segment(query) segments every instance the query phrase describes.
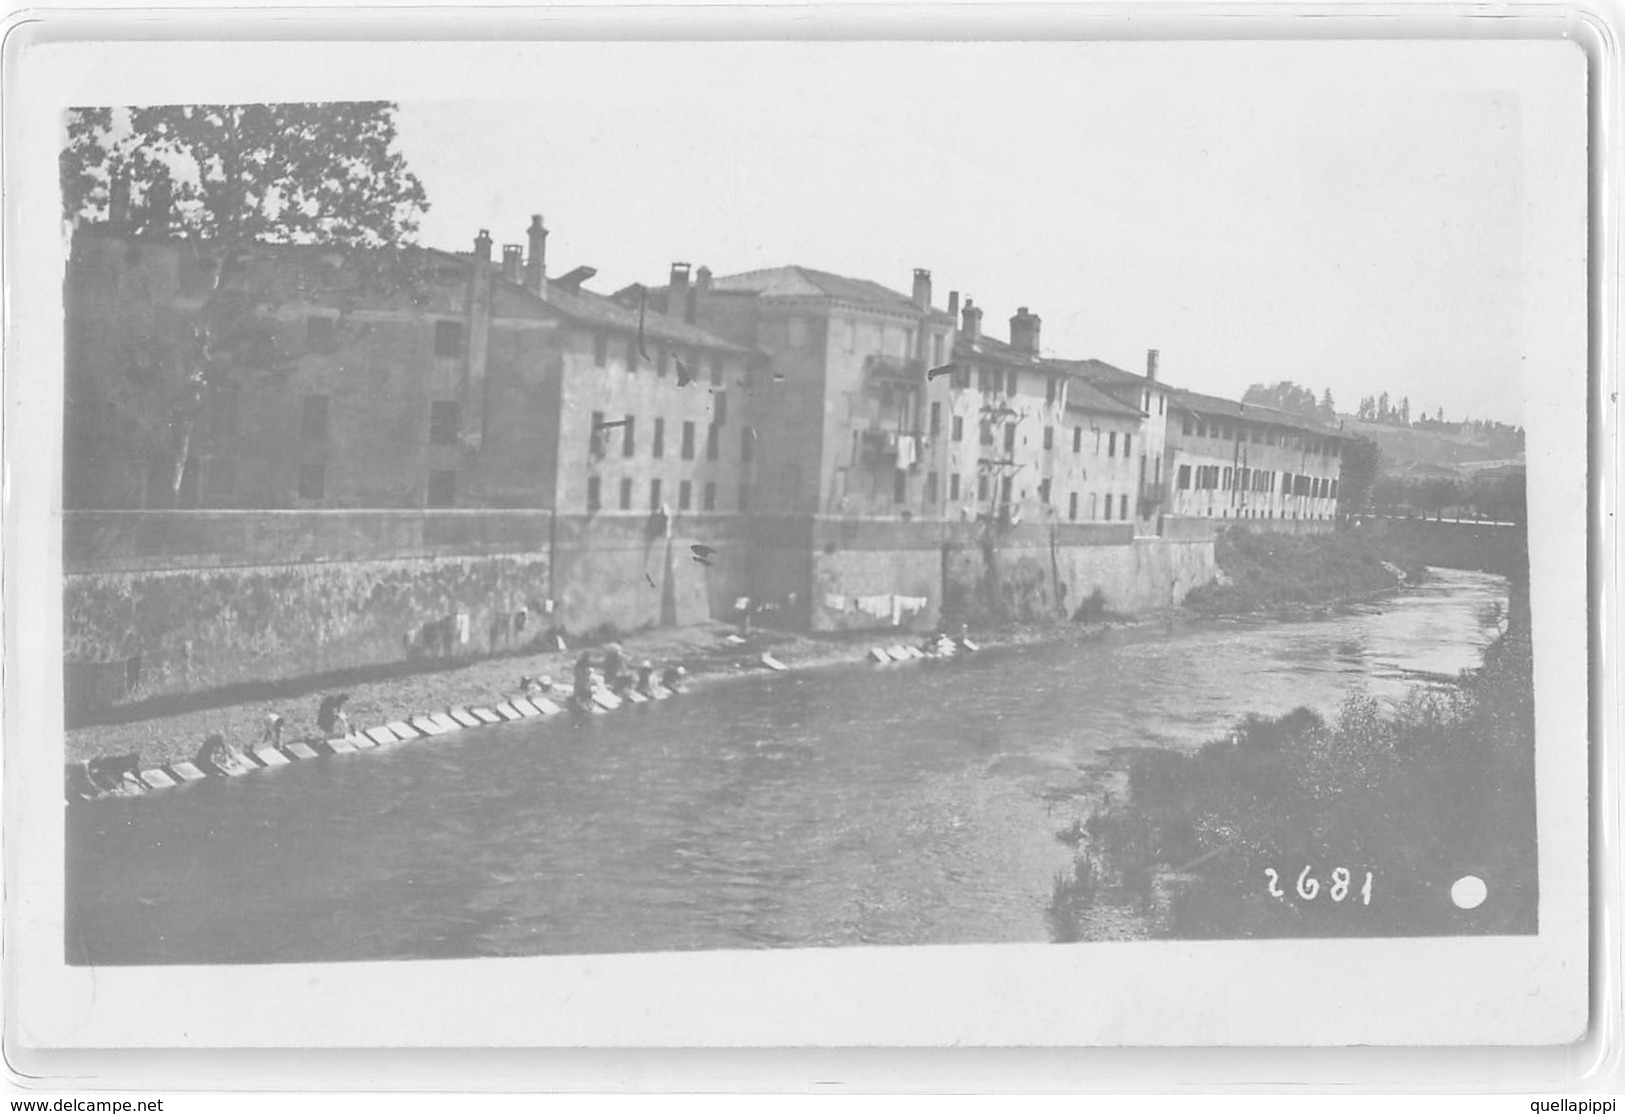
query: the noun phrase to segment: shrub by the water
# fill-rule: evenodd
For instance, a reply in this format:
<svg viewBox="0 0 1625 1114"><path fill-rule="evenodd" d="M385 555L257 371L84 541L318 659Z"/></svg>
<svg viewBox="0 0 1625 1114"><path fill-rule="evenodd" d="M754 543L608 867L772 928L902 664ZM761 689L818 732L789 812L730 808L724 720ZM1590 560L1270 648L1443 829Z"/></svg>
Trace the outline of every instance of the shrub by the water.
<svg viewBox="0 0 1625 1114"><path fill-rule="evenodd" d="M1080 895L1102 893L1102 877L1130 896L1151 901L1158 875L1174 876L1162 931L1181 937L1531 933L1536 930L1536 862L1532 675L1526 619L1511 626L1485 655L1484 665L1447 691L1418 689L1397 708L1386 712L1369 696L1348 697L1330 722L1305 707L1279 717L1248 716L1226 736L1192 753L1147 749L1130 760L1128 795L1087 821L1087 885L1057 886L1050 919L1078 923ZM1490 897L1474 910L1457 909L1449 894L1453 882L1469 874L1484 880Z"/></svg>

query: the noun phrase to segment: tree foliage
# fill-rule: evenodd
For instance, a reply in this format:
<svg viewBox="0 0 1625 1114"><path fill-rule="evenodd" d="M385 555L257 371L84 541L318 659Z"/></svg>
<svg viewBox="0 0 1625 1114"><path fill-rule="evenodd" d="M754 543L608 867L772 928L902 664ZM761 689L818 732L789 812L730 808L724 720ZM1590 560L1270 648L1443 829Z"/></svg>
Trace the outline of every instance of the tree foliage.
<svg viewBox="0 0 1625 1114"><path fill-rule="evenodd" d="M212 395L254 373L284 366L266 310L286 300L322 296L320 268L279 277L250 263L259 244L315 244L351 249L337 293L354 298L357 274L372 290L422 294L423 261L410 242L428 205L423 187L396 148L395 106L387 101L73 109L68 114L68 144L59 157L64 213L68 221L117 221L123 230L185 239L211 281L202 305L162 338L147 331L146 389L110 394L125 428L142 431L141 452L166 455L171 462L170 498L180 494L191 453L193 432Z"/></svg>
<svg viewBox="0 0 1625 1114"><path fill-rule="evenodd" d="M1353 437L1343 445L1338 499L1339 511L1344 514L1361 514L1368 505L1373 487L1381 468L1381 450L1375 441L1364 437Z"/></svg>

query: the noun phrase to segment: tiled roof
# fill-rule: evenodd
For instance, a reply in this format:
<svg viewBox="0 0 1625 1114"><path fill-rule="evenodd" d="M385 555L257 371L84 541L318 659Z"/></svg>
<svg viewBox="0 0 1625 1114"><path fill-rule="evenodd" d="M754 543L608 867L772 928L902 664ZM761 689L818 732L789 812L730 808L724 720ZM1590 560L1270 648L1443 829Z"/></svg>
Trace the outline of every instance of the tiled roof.
<svg viewBox="0 0 1625 1114"><path fill-rule="evenodd" d="M1092 382L1108 385L1131 385L1138 389L1146 384L1146 376L1122 369L1097 359L1055 361L1071 371Z"/></svg>
<svg viewBox="0 0 1625 1114"><path fill-rule="evenodd" d="M1267 423L1309 432L1320 436L1346 438L1347 434L1327 425L1271 407L1245 403L1185 390L1175 389L1170 392L1169 400L1173 407L1191 412Z"/></svg>
<svg viewBox="0 0 1625 1114"><path fill-rule="evenodd" d="M1068 381L1066 396L1068 408L1091 412L1141 417L1143 413L1140 409L1112 397L1074 373L1069 363L1036 357L1019 352L1006 343L984 335L973 342L962 336L955 341L954 353L956 361L974 360L1007 368L1042 372L1063 375Z"/></svg>
<svg viewBox="0 0 1625 1114"><path fill-rule="evenodd" d="M621 305L610 298L584 289L568 290L549 281L545 298L538 299L565 316L581 323L635 333L639 327L639 310ZM736 344L685 322L666 316L651 305L643 315L643 331L647 337L672 343L738 352L748 351ZM491 268L493 280L532 298L538 297L522 283L515 283L504 275L499 264L492 263ZM460 253L442 253L465 263L471 262L471 255Z"/></svg>
<svg viewBox="0 0 1625 1114"><path fill-rule="evenodd" d="M767 297L826 297L850 303L906 312L915 312L916 308L909 296L868 280L852 278L797 265L790 265L713 278L711 290L722 292L752 292ZM933 313L944 314L942 310L933 307Z"/></svg>

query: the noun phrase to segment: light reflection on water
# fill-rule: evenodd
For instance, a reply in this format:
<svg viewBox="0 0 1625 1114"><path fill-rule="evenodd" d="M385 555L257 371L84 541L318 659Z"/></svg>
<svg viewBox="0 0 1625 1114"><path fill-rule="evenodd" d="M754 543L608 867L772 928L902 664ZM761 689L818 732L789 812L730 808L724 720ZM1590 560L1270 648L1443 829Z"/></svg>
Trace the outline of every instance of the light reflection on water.
<svg viewBox="0 0 1625 1114"><path fill-rule="evenodd" d="M1246 712L1278 714L1304 703L1328 713L1354 689L1397 700L1414 684L1474 666L1495 632L1482 620L1485 606L1504 599L1504 581L1485 575L1440 569L1423 589L1322 619L1285 623L1172 621L1099 637L997 650L950 662L767 676L608 716L499 726L137 799L70 809L68 825L68 962L75 963L292 962L778 946L1043 941L1051 877L1070 857L1052 833L1079 810L1053 804L1067 790L1094 791L1087 767L1101 749L1126 745L1199 746Z"/></svg>

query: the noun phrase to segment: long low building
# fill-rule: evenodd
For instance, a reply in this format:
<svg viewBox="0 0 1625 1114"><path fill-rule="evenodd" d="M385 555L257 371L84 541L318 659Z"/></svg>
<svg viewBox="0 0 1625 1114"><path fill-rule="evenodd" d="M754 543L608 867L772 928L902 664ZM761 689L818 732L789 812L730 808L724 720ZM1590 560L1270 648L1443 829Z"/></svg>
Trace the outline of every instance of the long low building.
<svg viewBox="0 0 1625 1114"><path fill-rule="evenodd" d="M1170 396L1165 473L1168 478L1166 504L1169 514L1255 520L1334 520L1341 472L1343 437L1335 431L1279 410L1177 389Z"/></svg>

